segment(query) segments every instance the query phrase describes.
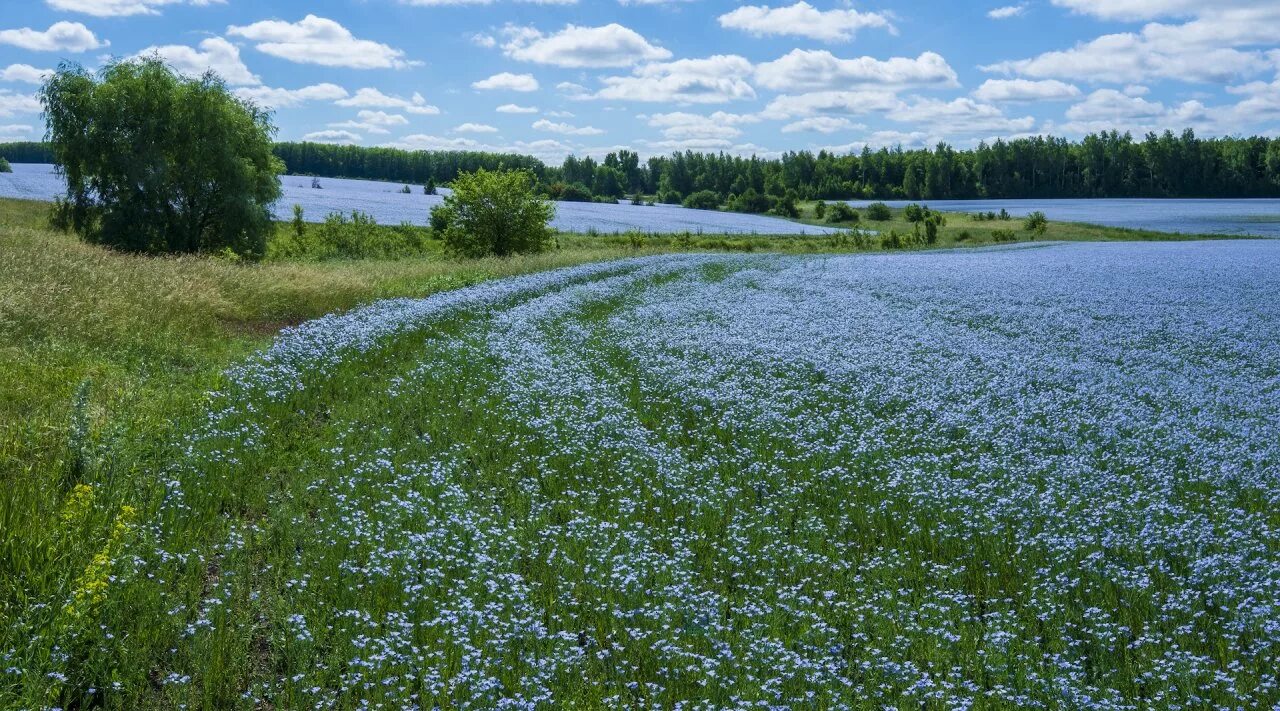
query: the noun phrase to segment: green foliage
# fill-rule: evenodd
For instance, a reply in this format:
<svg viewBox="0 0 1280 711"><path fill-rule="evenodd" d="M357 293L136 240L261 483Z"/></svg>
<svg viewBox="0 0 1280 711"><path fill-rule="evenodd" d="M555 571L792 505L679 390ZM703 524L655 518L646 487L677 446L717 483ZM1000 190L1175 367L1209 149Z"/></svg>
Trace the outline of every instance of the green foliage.
<svg viewBox="0 0 1280 711"><path fill-rule="evenodd" d="M778 201L755 191L753 187L747 189L729 202L729 210L736 212L755 214L761 214L769 211L775 207Z"/></svg>
<svg viewBox="0 0 1280 711"><path fill-rule="evenodd" d="M409 185L405 184L399 192L402 194L411 194L412 190Z"/></svg>
<svg viewBox="0 0 1280 711"><path fill-rule="evenodd" d="M770 211L774 214L782 217L791 218L797 218L801 215L796 203L796 199L793 193L790 192L785 195L777 199L775 205Z"/></svg>
<svg viewBox="0 0 1280 711"><path fill-rule="evenodd" d="M914 223L922 222L925 218L927 209L922 207L918 204L913 203L906 206L903 211L904 218L909 222Z"/></svg>
<svg viewBox="0 0 1280 711"><path fill-rule="evenodd" d="M1002 208L996 218L1001 221L1012 221L1012 215L1004 208Z"/></svg>
<svg viewBox="0 0 1280 711"><path fill-rule="evenodd" d="M825 217L827 205L825 202L820 200L814 206L814 213L815 219L821 220Z"/></svg>
<svg viewBox="0 0 1280 711"><path fill-rule="evenodd" d="M550 199L569 202L593 202L594 196L591 191L587 186L580 183L568 183L556 182L547 187L547 194Z"/></svg>
<svg viewBox="0 0 1280 711"><path fill-rule="evenodd" d="M268 257L273 260L290 260L321 261L339 259L399 259L423 255L431 251L429 233L425 228L404 224L397 226L378 225L370 215L357 211L348 216L341 213L330 213L323 223L309 226L302 222L301 206L295 206L294 217L289 230L277 232L269 244Z"/></svg>
<svg viewBox="0 0 1280 711"><path fill-rule="evenodd" d="M539 197L535 191L535 176L524 170L496 171L482 170L461 174L453 181L452 192L436 210L446 210L447 226L442 235L447 248L458 254L470 257L494 255L499 256L545 251L552 243L552 233L548 225L555 212L554 204Z"/></svg>
<svg viewBox="0 0 1280 711"><path fill-rule="evenodd" d="M428 178L424 186L424 195L437 195L438 191L435 182L432 178Z"/></svg>
<svg viewBox="0 0 1280 711"><path fill-rule="evenodd" d="M721 204L721 198L719 194L713 191L707 190L703 190L691 194L685 198L682 204L685 208L711 210L718 210Z"/></svg>
<svg viewBox="0 0 1280 711"><path fill-rule="evenodd" d="M2 156L0 156L0 173L9 173L13 171L8 161Z"/></svg>
<svg viewBox="0 0 1280 711"><path fill-rule="evenodd" d="M966 229L959 232L955 238L957 242L962 242L969 241L973 236L971 232Z"/></svg>
<svg viewBox="0 0 1280 711"><path fill-rule="evenodd" d="M1024 226L1027 231L1031 232L1037 236L1043 236L1048 228L1048 220L1045 214L1041 211L1034 211L1027 216L1024 222Z"/></svg>
<svg viewBox="0 0 1280 711"><path fill-rule="evenodd" d="M869 219L875 221L888 221L892 219L892 211L886 204L879 202L869 204L866 208L866 214Z"/></svg>
<svg viewBox="0 0 1280 711"><path fill-rule="evenodd" d="M842 202L832 203L827 213L826 221L831 224L850 223L857 223L861 220L859 213L846 203Z"/></svg>
<svg viewBox="0 0 1280 711"><path fill-rule="evenodd" d="M197 80L183 78L156 57L109 63L96 77L77 65L63 64L40 90L55 162L63 171L67 184L65 207L67 222L88 241L130 251L152 253L232 252L250 259L262 257L271 228L269 206L281 195L277 175L282 167L271 151L273 127L267 113L249 102L236 98L212 72Z"/></svg>
<svg viewBox="0 0 1280 711"><path fill-rule="evenodd" d="M1001 243L1017 242L1017 235L1015 231L1011 230L993 230L991 235L994 242Z"/></svg>
<svg viewBox="0 0 1280 711"><path fill-rule="evenodd" d="M292 210L293 215L291 225L295 239L301 240L305 238L306 232L306 224L304 218L304 212L303 207L299 204L294 204Z"/></svg>

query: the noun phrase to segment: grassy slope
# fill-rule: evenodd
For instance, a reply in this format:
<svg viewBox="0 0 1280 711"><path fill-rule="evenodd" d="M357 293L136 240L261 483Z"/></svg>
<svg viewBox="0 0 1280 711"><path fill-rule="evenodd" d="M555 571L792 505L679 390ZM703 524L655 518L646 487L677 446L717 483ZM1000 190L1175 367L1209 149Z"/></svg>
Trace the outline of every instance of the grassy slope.
<svg viewBox="0 0 1280 711"><path fill-rule="evenodd" d="M381 298L406 295L419 296L492 278L641 253L704 248L803 252L830 251L837 245L829 239L599 237L560 236L561 250L545 255L505 260L456 261L434 256L396 261L296 262L238 265L207 258L147 258L110 252L45 229L41 204L0 200L0 479L7 492L0 500L0 655L28 636L44 637L49 630L16 628L31 601L63 597L87 572L95 553L107 546L121 507L143 496L132 474L155 468L166 447L200 409L204 393L218 385L222 368L267 343L278 328ZM94 486L95 506L71 534L65 529L69 482L78 477ZM1150 236L1117 230L1052 225L1046 239L1119 239ZM16 697L0 683L0 706L36 702L49 686L28 678ZM950 217L939 246L952 246L965 218ZM992 223L964 245L987 244L990 229L1019 228L1016 223ZM162 649L164 640L139 645L134 663L145 664L147 650ZM0 668L38 663L38 659L0 659ZM76 473L77 463L91 460L95 473ZM73 434L79 420L88 434L78 441ZM83 406L73 406L78 389L84 387Z"/></svg>

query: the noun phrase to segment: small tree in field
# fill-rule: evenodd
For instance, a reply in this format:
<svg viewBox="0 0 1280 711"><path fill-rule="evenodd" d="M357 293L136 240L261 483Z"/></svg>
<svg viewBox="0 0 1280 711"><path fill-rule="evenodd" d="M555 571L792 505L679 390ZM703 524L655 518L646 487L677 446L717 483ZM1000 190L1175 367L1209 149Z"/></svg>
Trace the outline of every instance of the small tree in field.
<svg viewBox="0 0 1280 711"><path fill-rule="evenodd" d="M471 257L495 255L500 256L543 251L552 244L553 236L548 224L555 214L554 204L540 197L535 190L536 178L528 171L479 171L461 174L452 182L452 191L432 213L432 227L442 227L442 237L446 247L456 253Z"/></svg>
<svg viewBox="0 0 1280 711"><path fill-rule="evenodd" d="M271 226L270 206L281 194L278 176L283 166L271 151L274 128L266 111L233 95L212 71L199 79L185 79L156 57L110 63L95 76L75 64L63 64L42 86L41 97L48 123L47 139L67 186L60 217L87 241L134 252L161 253L232 252L245 258L261 258Z"/></svg>
<svg viewBox="0 0 1280 711"><path fill-rule="evenodd" d="M2 156L0 156L0 173L9 173L13 171L8 161Z"/></svg>

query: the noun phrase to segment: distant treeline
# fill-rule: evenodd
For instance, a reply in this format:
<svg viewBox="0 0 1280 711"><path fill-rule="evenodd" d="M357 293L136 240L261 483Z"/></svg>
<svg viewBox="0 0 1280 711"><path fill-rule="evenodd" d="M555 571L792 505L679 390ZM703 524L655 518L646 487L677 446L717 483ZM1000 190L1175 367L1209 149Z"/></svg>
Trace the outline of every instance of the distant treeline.
<svg viewBox="0 0 1280 711"><path fill-rule="evenodd" d="M564 199L618 198L639 193L656 196L664 202L679 202L693 193L711 191L725 202L752 189L756 194L803 199L896 199L1192 197L1280 197L1280 140L1261 137L1200 139L1190 129L1181 133L1148 134L1141 140L1114 131L1091 135L1078 142L1049 136L983 142L973 149L957 150L944 143L932 149L864 149L859 153L789 152L774 160L689 151L641 161L633 151L616 151L601 159L569 157L559 166L549 166L530 156L473 152L434 152L305 143L279 143L274 148L291 173L386 180L418 184L450 182L458 173L481 168L527 168L536 174L547 194ZM0 153L12 162L47 162L51 159L41 143L0 144Z"/></svg>

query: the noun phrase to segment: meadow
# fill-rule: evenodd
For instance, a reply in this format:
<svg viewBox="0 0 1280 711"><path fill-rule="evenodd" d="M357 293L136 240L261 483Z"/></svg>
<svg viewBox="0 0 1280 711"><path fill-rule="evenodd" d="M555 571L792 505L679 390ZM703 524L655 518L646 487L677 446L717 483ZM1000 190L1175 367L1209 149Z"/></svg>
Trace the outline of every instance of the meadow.
<svg viewBox="0 0 1280 711"><path fill-rule="evenodd" d="M504 260L452 260L425 234L420 253L377 259L335 258L324 246L290 250L290 226L278 226L273 258L255 265L205 257L151 258L108 252L45 228L43 205L0 200L0 475L0 707L215 708L1208 708L1269 707L1279 703L1280 608L1280 431L1280 246L1268 241L1133 242L1162 235L1052 223L1040 241L990 247L993 224L950 215L935 251L885 251L837 237L561 236L558 251ZM898 213L884 229L912 229Z"/></svg>

